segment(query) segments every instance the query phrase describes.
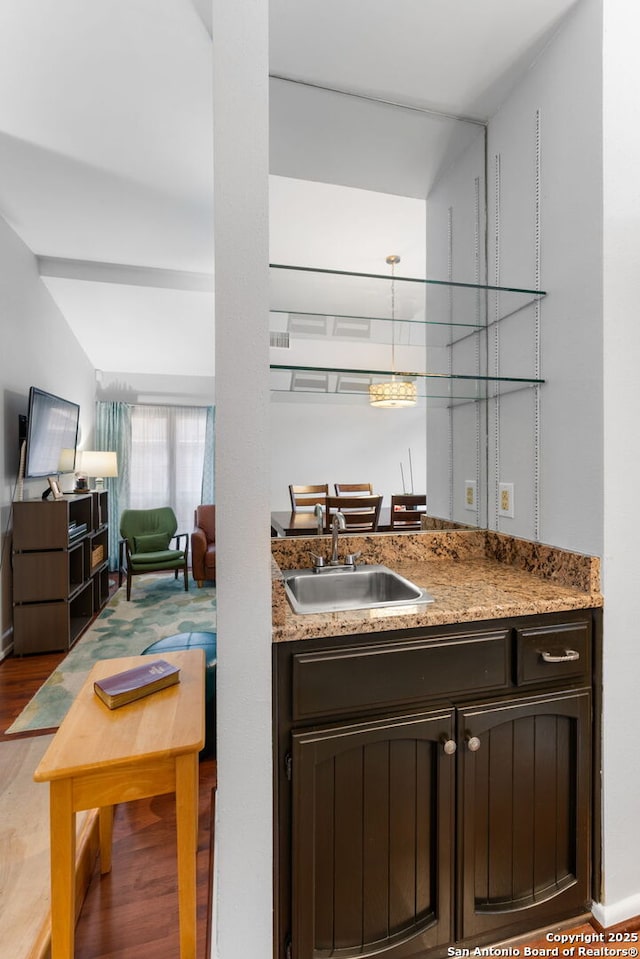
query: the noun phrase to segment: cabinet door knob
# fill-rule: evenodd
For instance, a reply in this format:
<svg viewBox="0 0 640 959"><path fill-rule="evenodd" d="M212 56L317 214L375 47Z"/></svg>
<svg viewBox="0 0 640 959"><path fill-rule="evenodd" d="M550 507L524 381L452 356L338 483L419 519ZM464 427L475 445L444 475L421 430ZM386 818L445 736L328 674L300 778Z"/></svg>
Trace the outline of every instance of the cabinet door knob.
<svg viewBox="0 0 640 959"><path fill-rule="evenodd" d="M479 738L475 736L470 736L472 737L467 737L466 741L469 751L474 752L480 750L481 742Z"/></svg>
<svg viewBox="0 0 640 959"><path fill-rule="evenodd" d="M457 748L457 743L452 739L443 739L443 749L446 755L452 755L456 752Z"/></svg>
<svg viewBox="0 0 640 959"><path fill-rule="evenodd" d="M549 663L559 663L576 661L580 659L580 654L577 650L565 650L563 654L556 655L546 651L541 651L541 656L544 662Z"/></svg>

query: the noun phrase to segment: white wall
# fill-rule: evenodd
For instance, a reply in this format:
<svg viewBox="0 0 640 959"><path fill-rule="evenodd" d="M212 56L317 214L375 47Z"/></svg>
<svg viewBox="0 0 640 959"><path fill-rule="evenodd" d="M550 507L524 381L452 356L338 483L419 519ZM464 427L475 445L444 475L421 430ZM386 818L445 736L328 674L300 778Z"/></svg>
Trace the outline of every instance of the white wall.
<svg viewBox="0 0 640 959"><path fill-rule="evenodd" d="M536 288L536 203L539 199L539 284L548 294L540 308L541 373L546 382L540 390L539 444L536 458L535 438L536 414L533 390L502 397L498 416L490 410L490 483L513 482L515 486L515 519L503 519L490 512L490 525L506 532L601 555L603 542L602 383L601 255L602 251L600 79L601 37L598 0L583 0L488 126L489 241L489 282ZM531 308L500 325L500 374L531 375L535 371L536 325L534 312ZM539 498L535 494L536 470L539 476ZM538 531L534 524L536 507L539 511ZM492 340L490 359L496 354Z"/></svg>
<svg viewBox="0 0 640 959"><path fill-rule="evenodd" d="M397 275L425 277L425 204L422 200L317 182L270 175L269 180L269 252L270 262L338 270L352 270L387 275L389 268L385 261L386 256L393 253L402 256Z"/></svg>
<svg viewBox="0 0 640 959"><path fill-rule="evenodd" d="M401 462L409 490L409 448L411 452L415 492L426 491L426 421L424 404L404 410L383 410L371 408L366 397L295 396L271 395L271 509L289 509L288 485L345 482L371 482L388 504L391 493L402 492ZM270 176L270 262L276 263L391 275L384 258L393 252L402 256L396 275L424 277L425 249L425 201L328 184ZM385 346L373 357L363 346L342 345L340 366L375 369L390 363L390 350ZM324 345L317 343L307 350L308 362L325 365ZM289 351L271 349L273 363L296 362ZM331 360L326 365L336 365L336 345L330 344ZM415 368L397 352L401 368ZM317 309L313 295L309 297L309 310Z"/></svg>
<svg viewBox="0 0 640 959"><path fill-rule="evenodd" d="M640 449L637 438L637 424L640 420L640 391L637 384L640 359L640 325L638 321L638 263L640 259L640 194L638 175L640 160L637 35L640 28L640 12L622 0L604 0L603 114L604 180L603 320L604 328L604 449L595 449L604 464L604 581L605 607L604 710L604 868L606 881L604 903L597 916L608 925L640 913L640 831L638 827L638 798L640 794L640 770L634 720L640 662L636 600L640 578L640 521L633 494L633 481L640 467Z"/></svg>
<svg viewBox="0 0 640 959"><path fill-rule="evenodd" d="M2 547L0 577L0 598L1 620L0 654L5 653L12 641L12 620L10 558L12 515L11 505L14 497L19 465L18 434L18 415L27 413L29 387L35 385L80 405L80 429L86 441L92 440L95 412L95 376L93 368L39 277L34 256L4 220L0 217L0 321L2 328L2 344L0 350L0 415L3 443L0 447L0 503ZM24 483L24 498L40 497L45 484L42 480L31 480Z"/></svg>
<svg viewBox="0 0 640 959"><path fill-rule="evenodd" d="M391 493L403 492L402 470L406 489L410 491L409 449L411 460L415 492L426 492L425 421L424 403L408 409L376 409L369 406L365 397L355 403L324 397L317 402L272 402L271 504L274 510L290 510L288 486L328 483L333 494L333 483L371 482L376 492L384 495L383 506L389 506Z"/></svg>
<svg viewBox="0 0 640 959"><path fill-rule="evenodd" d="M640 533L631 480L640 465L634 425L640 420L640 393L637 388L640 351L640 327L637 320L637 280L640 251L640 190L638 186L640 108L637 95L637 37L640 15L623 0L584 0L489 126L490 187L495 186L496 156L500 157L501 180L499 272L504 281L527 285L535 279L535 154L539 147L541 175L541 286L550 292L541 310L542 373L547 382L541 390L540 478L540 537L543 541L600 555L603 561L604 623L603 686L603 895L593 912L606 927L640 914L640 836L637 823L640 778L632 719L640 666L635 599L640 573L637 545ZM499 434L503 480L514 479L518 489L530 494L532 462L531 425L534 409L521 393L512 408L509 399L502 402ZM504 336L502 361L505 371L509 359L532 334L523 329L517 337ZM490 220L496 209L496 191L490 195ZM529 535L518 516L512 527ZM540 142L536 145L536 111L539 115Z"/></svg>
<svg viewBox="0 0 640 959"><path fill-rule="evenodd" d="M478 126L475 138L465 151L449 164L431 190L427 200L427 271L430 278L482 285L486 282L485 207L485 130ZM429 404L427 430L427 458L429 465L429 496L431 513L463 523L486 526L486 403ZM429 350L429 368L465 375L484 374L486 370L485 334L472 333L471 327L451 326L448 341L456 344L445 349ZM485 322L485 299L467 290L451 289L446 312L441 310L433 318L470 324ZM468 481L475 482L477 492L475 508L470 510L465 502L465 486ZM427 310L440 303L441 287L428 290Z"/></svg>
<svg viewBox="0 0 640 959"><path fill-rule="evenodd" d="M96 374L96 399L103 401L118 401L134 404L211 405L215 404L215 378L203 376L185 376L161 374L150 374L106 371L98 370Z"/></svg>

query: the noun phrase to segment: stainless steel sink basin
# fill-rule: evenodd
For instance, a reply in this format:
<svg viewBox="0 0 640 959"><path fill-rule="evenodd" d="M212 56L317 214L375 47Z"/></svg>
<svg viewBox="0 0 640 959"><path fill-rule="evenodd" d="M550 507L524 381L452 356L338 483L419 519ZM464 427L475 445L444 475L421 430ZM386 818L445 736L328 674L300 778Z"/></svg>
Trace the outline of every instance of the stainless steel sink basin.
<svg viewBox="0 0 640 959"><path fill-rule="evenodd" d="M294 612L303 614L332 612L354 609L366 609L391 606L402 606L434 602L430 594L399 574L383 565L363 565L347 568L336 568L326 567L318 572L311 569L283 570L286 594Z"/></svg>

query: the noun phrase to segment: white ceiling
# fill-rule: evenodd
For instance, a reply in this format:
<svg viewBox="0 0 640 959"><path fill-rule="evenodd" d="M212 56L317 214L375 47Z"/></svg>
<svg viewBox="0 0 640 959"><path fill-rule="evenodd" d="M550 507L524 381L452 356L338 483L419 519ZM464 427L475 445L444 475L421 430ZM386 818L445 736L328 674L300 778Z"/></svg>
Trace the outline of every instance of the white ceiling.
<svg viewBox="0 0 640 959"><path fill-rule="evenodd" d="M213 323L211 295L203 276L212 269L212 177L211 6L209 0L116 0L93 4L83 0L1 0L0 11L0 213L36 255L48 258L44 280L96 368L111 371L213 375ZM270 0L270 72L274 75L482 121L494 114L509 87L528 66L576 0L459 0L445 5L439 0L368 0L367 4L333 0ZM410 196L426 196L430 178L462 130L475 128L434 121L419 112L396 109L276 79L271 84L271 172ZM187 326L193 332L188 338L174 334ZM185 343L200 343L196 352Z"/></svg>

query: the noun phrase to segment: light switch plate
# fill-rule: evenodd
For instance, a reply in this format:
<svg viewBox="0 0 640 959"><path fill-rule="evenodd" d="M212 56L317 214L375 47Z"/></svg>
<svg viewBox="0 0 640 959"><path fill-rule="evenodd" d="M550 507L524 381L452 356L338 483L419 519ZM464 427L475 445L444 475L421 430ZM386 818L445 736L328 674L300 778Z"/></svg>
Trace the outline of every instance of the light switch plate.
<svg viewBox="0 0 640 959"><path fill-rule="evenodd" d="M514 483L499 483L498 492L498 515L505 517L514 518Z"/></svg>

